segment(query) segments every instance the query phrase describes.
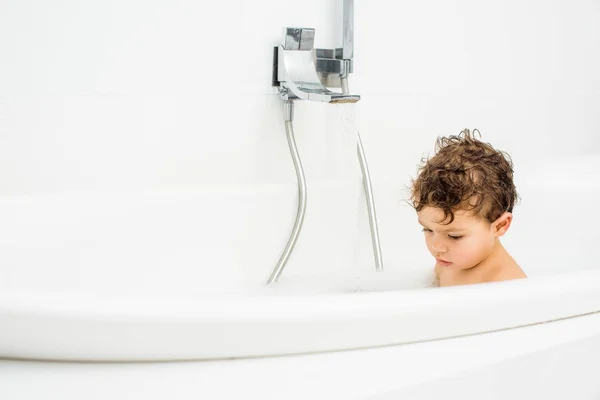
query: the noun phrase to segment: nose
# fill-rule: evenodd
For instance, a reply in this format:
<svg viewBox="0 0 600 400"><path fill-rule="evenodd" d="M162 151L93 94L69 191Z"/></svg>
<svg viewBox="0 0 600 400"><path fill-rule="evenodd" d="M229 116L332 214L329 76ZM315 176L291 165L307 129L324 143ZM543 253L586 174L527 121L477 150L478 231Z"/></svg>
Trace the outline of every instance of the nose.
<svg viewBox="0 0 600 400"><path fill-rule="evenodd" d="M432 252L437 253L444 253L447 251L447 247L444 242L442 238L438 236L434 236L431 240L431 248Z"/></svg>

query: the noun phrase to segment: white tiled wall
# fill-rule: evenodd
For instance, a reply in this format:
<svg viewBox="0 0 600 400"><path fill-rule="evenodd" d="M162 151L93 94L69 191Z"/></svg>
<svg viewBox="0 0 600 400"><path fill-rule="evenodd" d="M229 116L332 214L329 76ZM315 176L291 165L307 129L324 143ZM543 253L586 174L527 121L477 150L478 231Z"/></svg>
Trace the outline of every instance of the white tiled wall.
<svg viewBox="0 0 600 400"><path fill-rule="evenodd" d="M300 3L283 0L208 2L181 0L59 1L0 1L0 194L10 195L87 190L92 191L198 189L214 184L237 185L284 185L295 191L295 179L281 119L281 104L270 85L273 47L280 42L282 26L315 27L317 47L336 47L341 29L341 0L307 0ZM430 150L437 135L456 133L465 127L479 128L484 138L512 154L516 165L532 158L597 153L600 145L600 8L596 0L483 2L474 0L401 2L390 0L357 0L355 14L355 72L351 77L351 91L363 97L354 108L374 179L384 255L391 268L404 264L416 229L408 209L400 204L407 182L422 154ZM331 105L297 103L295 127L308 181L323 187L347 178L340 147L338 111ZM341 264L353 259L350 249L343 257L323 245L331 236L351 240L351 233L331 227L324 230L321 219L307 216L303 239L292 261L317 270L320 264ZM243 269L257 267L262 275L275 263L289 232L284 231L279 242L265 245L257 252L251 240L230 251L251 255ZM309 213L328 213L320 190L309 198ZM295 203L280 209L289 226L294 219ZM371 257L365 224L361 226L364 247L361 258ZM265 237L273 230L270 215L260 216ZM345 208L356 208L354 197Z"/></svg>

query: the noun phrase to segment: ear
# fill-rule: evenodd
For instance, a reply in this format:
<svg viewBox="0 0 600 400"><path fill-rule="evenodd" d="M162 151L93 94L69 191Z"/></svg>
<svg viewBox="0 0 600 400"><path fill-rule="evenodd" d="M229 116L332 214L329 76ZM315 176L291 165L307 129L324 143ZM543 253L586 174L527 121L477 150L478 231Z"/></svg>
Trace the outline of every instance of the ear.
<svg viewBox="0 0 600 400"><path fill-rule="evenodd" d="M496 219L492 224L492 229L494 233L496 238L498 238L502 236L506 233L510 226L512 221L512 213L508 212L504 212L501 216Z"/></svg>

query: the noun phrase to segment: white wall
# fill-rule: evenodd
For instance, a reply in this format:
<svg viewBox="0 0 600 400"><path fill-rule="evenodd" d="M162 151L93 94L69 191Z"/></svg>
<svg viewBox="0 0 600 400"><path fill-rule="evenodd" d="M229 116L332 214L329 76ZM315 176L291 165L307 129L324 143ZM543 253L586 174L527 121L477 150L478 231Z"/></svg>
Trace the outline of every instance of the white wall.
<svg viewBox="0 0 600 400"><path fill-rule="evenodd" d="M280 101L271 86L272 48L280 42L282 26L315 27L317 47L336 47L341 27L341 0L277 1L244 1L214 2L134 0L84 2L74 1L0 1L0 193L6 196L85 191L95 192L202 189L219 185L238 185L244 193L257 193L254 223L238 229L239 240L226 245L233 257L232 274L243 270L253 284L265 279L284 246L295 215L295 178L283 129ZM406 252L415 246L403 239L419 232L407 207L398 203L421 155L430 150L437 135L456 133L465 127L479 128L484 138L512 154L517 166L531 158L597 153L600 145L600 76L600 8L595 0L478 2L474 0L405 2L358 0L355 15L355 72L351 77L351 90L363 98L354 108L373 175L385 261L392 270L406 264ZM357 202L349 178L337 110L331 105L299 103L296 108L295 130L311 191L304 233L289 267L294 271L342 270L353 260ZM361 214L361 263L369 263L370 251L365 215ZM280 186L277 196L268 191ZM161 266L146 264L146 271ZM162 248L159 241L149 247ZM197 229L211 230L210 224Z"/></svg>

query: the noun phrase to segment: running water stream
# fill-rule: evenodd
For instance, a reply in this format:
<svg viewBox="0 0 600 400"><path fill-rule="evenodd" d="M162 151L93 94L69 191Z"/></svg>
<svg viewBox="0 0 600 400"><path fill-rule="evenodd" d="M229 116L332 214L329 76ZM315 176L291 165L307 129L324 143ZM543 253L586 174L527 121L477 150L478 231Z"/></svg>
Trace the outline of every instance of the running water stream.
<svg viewBox="0 0 600 400"><path fill-rule="evenodd" d="M354 271L354 284L353 291L361 291L361 248L360 244L361 232L369 227L364 225L367 220L366 200L363 185L362 172L360 168L357 152L359 134L355 119L355 110L353 104L337 104L336 109L341 130L343 149L342 159L344 164L345 175L350 183L350 192L355 194L355 199L349 198L348 201L356 201L356 213L347 217L355 219L355 231L352 241L353 263L352 268Z"/></svg>

